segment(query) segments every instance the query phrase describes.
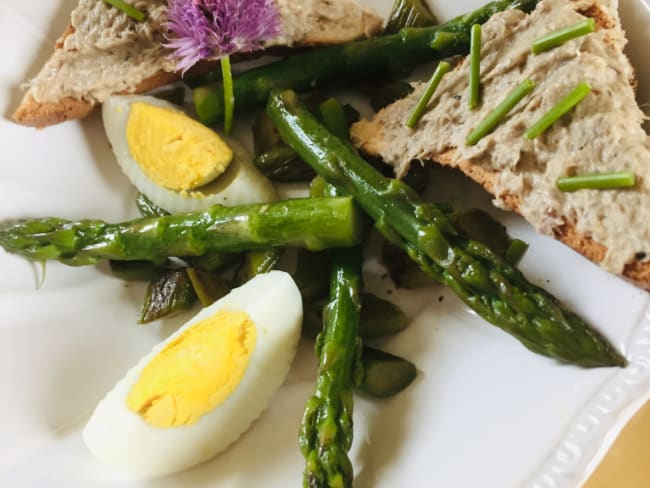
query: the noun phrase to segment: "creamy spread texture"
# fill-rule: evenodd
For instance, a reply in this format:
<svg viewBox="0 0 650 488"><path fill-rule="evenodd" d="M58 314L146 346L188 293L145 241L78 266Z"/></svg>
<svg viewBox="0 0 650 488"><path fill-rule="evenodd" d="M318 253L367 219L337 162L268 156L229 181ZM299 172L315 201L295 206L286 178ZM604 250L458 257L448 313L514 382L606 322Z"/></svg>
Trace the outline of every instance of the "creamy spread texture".
<svg viewBox="0 0 650 488"><path fill-rule="evenodd" d="M166 0L136 0L128 2L147 14L144 22L136 22L117 9L100 0L79 0L79 4L71 14L72 33L63 34L61 49L57 49L38 75L30 84L31 93L38 102L57 102L65 96L96 103L101 102L114 93L134 93L140 83L162 72L175 72L176 61L171 57L171 51L161 46L165 41L165 28L167 4ZM381 27L381 19L358 5L354 0L276 0L282 27L281 35L264 43L264 47L340 42L376 33Z"/></svg>
<svg viewBox="0 0 650 488"><path fill-rule="evenodd" d="M630 84L635 72L621 50L627 41L619 25L611 25L540 55L531 55L531 44L535 38L585 19L576 10L576 2L565 0L543 0L531 15L513 9L493 16L483 27L481 57L481 106L475 111L468 110L468 60L444 78L426 113L414 131L404 127L406 116L423 91L424 84L418 84L413 94L382 111L371 122L363 121L354 126L352 134L356 143L394 165L398 175L404 175L412 160L434 159L450 150L454 151L452 164L470 164L484 169L496 179L491 182L496 204L506 206L503 199L513 194L520 198L519 212L540 231L550 235L566 222L574 223L579 233L592 238L608 248L601 267L620 274L626 264L650 254L650 139L641 126L645 117L636 104L633 89ZM584 190L564 194L555 188L559 176L631 169L637 176L637 187L626 190ZM512 89L527 78L536 82L536 89L513 109L505 121L491 134L474 146L465 144L465 137ZM523 137L524 131L582 81L592 85L592 92L573 110L533 142Z"/></svg>

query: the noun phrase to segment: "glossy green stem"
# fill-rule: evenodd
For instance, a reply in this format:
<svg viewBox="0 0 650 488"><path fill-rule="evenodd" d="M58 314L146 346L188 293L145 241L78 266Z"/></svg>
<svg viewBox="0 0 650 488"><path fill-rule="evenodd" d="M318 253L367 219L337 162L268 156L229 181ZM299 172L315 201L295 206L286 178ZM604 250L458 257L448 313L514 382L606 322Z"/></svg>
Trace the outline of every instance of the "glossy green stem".
<svg viewBox="0 0 650 488"><path fill-rule="evenodd" d="M307 198L231 207L216 205L206 211L138 219L112 225L100 220L69 221L57 218L48 218L0 224L0 245L8 251L35 261L58 260L71 265L89 265L105 259L157 261L170 256L198 256L218 251L238 251L264 249L271 247L290 246L318 250L330 247L343 247L355 245L360 241L361 225L352 198Z"/></svg>
<svg viewBox="0 0 650 488"><path fill-rule="evenodd" d="M361 305L360 300L362 254L359 247L348 249L336 249L332 251L332 264L330 276L330 300L324 312L324 328L318 338L316 347L319 358L318 376L314 394L308 401L301 425L299 438L301 450L306 461L303 482L304 487L352 487L353 469L348 454L353 438L353 378L361 375L354 370L360 367L361 341L358 336L358 329Z"/></svg>

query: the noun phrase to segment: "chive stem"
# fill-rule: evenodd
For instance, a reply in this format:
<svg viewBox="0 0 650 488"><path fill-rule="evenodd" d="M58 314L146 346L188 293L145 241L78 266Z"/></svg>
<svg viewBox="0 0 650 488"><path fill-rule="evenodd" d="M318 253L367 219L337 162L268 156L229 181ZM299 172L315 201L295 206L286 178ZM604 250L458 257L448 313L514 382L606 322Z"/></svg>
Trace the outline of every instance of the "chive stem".
<svg viewBox="0 0 650 488"><path fill-rule="evenodd" d="M616 172L585 174L558 178L556 183L559 190L565 192L571 192L583 189L614 189L634 186L636 182L636 178L634 173L630 171L620 171Z"/></svg>
<svg viewBox="0 0 650 488"><path fill-rule="evenodd" d="M535 84L532 80L527 79L510 92L502 102L480 122L476 128L467 136L466 141L467 145L475 145L481 139L493 131L501 122L505 117L524 97L534 89Z"/></svg>
<svg viewBox="0 0 650 488"><path fill-rule="evenodd" d="M406 122L406 126L411 129L415 127L423 115L429 102L444 76L448 71L450 67L449 62L441 61L436 68L422 95L412 110Z"/></svg>
<svg viewBox="0 0 650 488"><path fill-rule="evenodd" d="M232 128L234 113L234 107L235 103L232 73L230 59L229 55L225 55L220 60L223 81L224 97L224 133L229 136L232 132Z"/></svg>
<svg viewBox="0 0 650 488"><path fill-rule="evenodd" d="M136 8L132 5L123 0L104 0L105 3L121 11L130 17L138 22L141 22L145 20L146 14L142 11Z"/></svg>
<svg viewBox="0 0 650 488"><path fill-rule="evenodd" d="M525 132L525 137L530 140L534 139L546 131L552 125L564 115L577 105L583 99L591 92L591 87L587 82L582 82L573 90L546 113Z"/></svg>
<svg viewBox="0 0 650 488"><path fill-rule="evenodd" d="M508 262L513 265L518 265L518 264L528 249L529 245L525 241L518 239L513 239L510 244L506 251L505 257Z"/></svg>
<svg viewBox="0 0 650 488"><path fill-rule="evenodd" d="M554 31L533 41L532 48L533 54L537 54L551 49L565 43L570 40L592 33L595 29L595 23L594 19L590 18L565 28Z"/></svg>
<svg viewBox="0 0 650 488"><path fill-rule="evenodd" d="M481 50L481 24L474 24L471 29L470 52L469 92L469 107L472 111L478 107L480 96L480 72Z"/></svg>

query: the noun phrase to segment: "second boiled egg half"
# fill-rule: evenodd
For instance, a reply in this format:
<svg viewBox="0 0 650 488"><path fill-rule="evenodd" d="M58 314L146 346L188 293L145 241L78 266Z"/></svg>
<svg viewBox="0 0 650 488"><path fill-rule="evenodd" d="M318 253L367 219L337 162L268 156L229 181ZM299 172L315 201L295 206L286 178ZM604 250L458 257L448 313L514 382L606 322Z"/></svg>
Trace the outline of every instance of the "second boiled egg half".
<svg viewBox="0 0 650 488"><path fill-rule="evenodd" d="M102 113L105 130L119 165L135 187L157 205L171 213L203 210L215 204L228 206L276 200L276 193L272 183L254 167L250 156L242 146L232 138L225 138L188 116L175 105L152 96L139 95L111 96L103 105Z"/></svg>
<svg viewBox="0 0 650 488"><path fill-rule="evenodd" d="M160 476L182 470L211 458L234 442L262 412L285 379L296 352L302 320L302 302L300 293L291 276L281 271L273 271L256 277L203 310L155 348L124 376L98 405L83 432L84 441L98 460L116 469L144 477Z"/></svg>

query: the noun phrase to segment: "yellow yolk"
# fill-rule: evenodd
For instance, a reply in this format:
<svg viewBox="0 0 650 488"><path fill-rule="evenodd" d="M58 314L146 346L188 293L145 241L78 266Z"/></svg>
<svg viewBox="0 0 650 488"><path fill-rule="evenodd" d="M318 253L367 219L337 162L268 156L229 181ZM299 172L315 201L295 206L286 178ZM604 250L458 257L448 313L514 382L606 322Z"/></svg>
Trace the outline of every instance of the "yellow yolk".
<svg viewBox="0 0 650 488"><path fill-rule="evenodd" d="M149 424L156 427L174 427L194 424L204 415L225 401L239 384L246 370L255 347L257 334L256 327L246 312L221 311L189 327L155 356L144 369L140 377L131 390L126 400L127 407L138 414Z"/></svg>
<svg viewBox="0 0 650 488"><path fill-rule="evenodd" d="M233 158L233 152L219 136L213 131L181 112L148 104L143 102L133 102L131 106L126 129L127 143L132 156L147 176L159 186L172 190L187 190L199 187L211 181L224 172Z"/></svg>

